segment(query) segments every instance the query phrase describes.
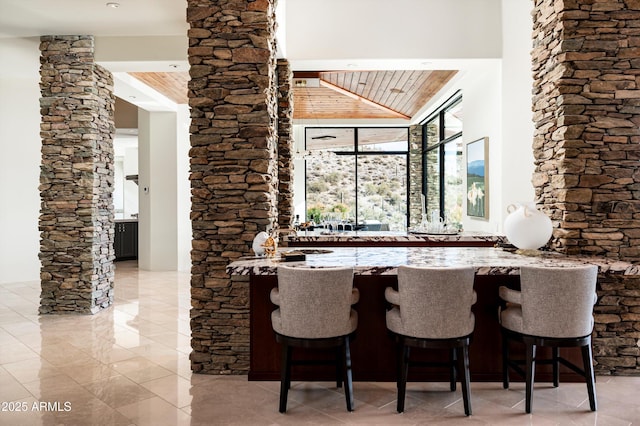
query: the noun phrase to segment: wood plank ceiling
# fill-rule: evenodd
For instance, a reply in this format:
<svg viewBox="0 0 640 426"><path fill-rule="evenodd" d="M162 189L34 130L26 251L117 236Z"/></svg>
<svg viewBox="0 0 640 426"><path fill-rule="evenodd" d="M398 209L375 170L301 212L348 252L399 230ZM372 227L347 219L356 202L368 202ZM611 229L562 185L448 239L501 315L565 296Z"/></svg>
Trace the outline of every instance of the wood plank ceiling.
<svg viewBox="0 0 640 426"><path fill-rule="evenodd" d="M341 71L319 72L295 72L293 84L294 100L294 119L378 119L399 118L409 120L434 96L438 93L457 71L443 70L396 70L392 71ZM132 72L130 74L180 105L188 103L188 88L189 74L185 72Z"/></svg>
<svg viewBox="0 0 640 426"><path fill-rule="evenodd" d="M146 84L173 101L179 104L188 104L188 90L187 86L190 78L188 72L131 72L130 75Z"/></svg>
<svg viewBox="0 0 640 426"><path fill-rule="evenodd" d="M440 70L435 71L395 70L393 71L359 71L299 72L294 73L294 119L335 119L350 118L359 119L396 118L411 119L435 95L436 95L458 71Z"/></svg>

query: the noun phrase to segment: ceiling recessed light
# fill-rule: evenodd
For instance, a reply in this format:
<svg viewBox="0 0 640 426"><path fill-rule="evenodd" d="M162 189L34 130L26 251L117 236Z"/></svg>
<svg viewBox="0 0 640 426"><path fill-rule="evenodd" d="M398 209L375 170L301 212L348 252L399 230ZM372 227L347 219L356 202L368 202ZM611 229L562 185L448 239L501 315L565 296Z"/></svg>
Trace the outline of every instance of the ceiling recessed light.
<svg viewBox="0 0 640 426"><path fill-rule="evenodd" d="M116 8L120 7L120 4L116 2L110 2L106 3L106 6L112 8Z"/></svg>

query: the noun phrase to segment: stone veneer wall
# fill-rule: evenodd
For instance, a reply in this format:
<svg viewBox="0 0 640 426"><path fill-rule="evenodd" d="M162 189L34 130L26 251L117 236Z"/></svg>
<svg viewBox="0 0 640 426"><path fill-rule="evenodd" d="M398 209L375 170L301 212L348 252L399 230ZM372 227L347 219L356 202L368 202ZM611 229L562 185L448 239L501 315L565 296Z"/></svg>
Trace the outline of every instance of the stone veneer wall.
<svg viewBox="0 0 640 426"><path fill-rule="evenodd" d="M294 169L292 156L293 152L293 95L292 84L293 74L289 62L284 59L277 59L278 85L278 182L279 186L278 201L278 224L280 229L291 228L293 224L294 217L293 191L294 187L293 178Z"/></svg>
<svg viewBox="0 0 640 426"><path fill-rule="evenodd" d="M112 137L114 130L114 103L112 74L94 62L94 40L92 36L42 36L40 45L41 55L41 121L42 155L40 183L41 207L39 226L41 233L41 298L40 313L95 313L113 303L114 268L113 263L114 214L112 198L114 178L114 159Z"/></svg>
<svg viewBox="0 0 640 426"><path fill-rule="evenodd" d="M640 122L640 0L563 1L535 0L532 61L534 76L533 104L535 129L533 149L536 165L533 181L538 201L553 220L555 229L550 246L558 251L570 254L586 254L612 257L634 262L640 261ZM598 285L598 302L595 308L594 349L595 371L600 374L640 375L640 281L637 277L601 276Z"/></svg>
<svg viewBox="0 0 640 426"><path fill-rule="evenodd" d="M640 278L611 275L601 275L598 280L598 303L594 309L595 324L593 338L594 369L597 375L640 375Z"/></svg>
<svg viewBox="0 0 640 426"><path fill-rule="evenodd" d="M563 1L535 0L533 40L534 104L535 137L534 148L536 167L533 179L537 198L554 222L555 228L551 246L562 253L599 255L640 262L640 130L640 0Z"/></svg>
<svg viewBox="0 0 640 426"><path fill-rule="evenodd" d="M277 221L277 113L274 4L272 0L188 0L187 19L190 25L188 54L190 63L189 102L191 109L191 148L190 152L192 205L191 217L193 230L192 253L192 303L191 318L192 344L191 365L194 372L217 374L241 374L247 372L249 364L249 306L247 277L229 277L225 271L226 265L240 256L249 254L252 241L257 232L274 227Z"/></svg>
<svg viewBox="0 0 640 426"><path fill-rule="evenodd" d="M421 223L421 202L422 186L422 125L413 125L409 127L409 217L410 215L409 226L412 227Z"/></svg>
<svg viewBox="0 0 640 426"><path fill-rule="evenodd" d="M427 180L426 197L426 214L429 216L433 210L440 210L440 165L440 149L430 149L426 155L426 175L433 177ZM434 140L440 140L439 129L437 125L431 123L425 126L427 133L424 137L430 143Z"/></svg>

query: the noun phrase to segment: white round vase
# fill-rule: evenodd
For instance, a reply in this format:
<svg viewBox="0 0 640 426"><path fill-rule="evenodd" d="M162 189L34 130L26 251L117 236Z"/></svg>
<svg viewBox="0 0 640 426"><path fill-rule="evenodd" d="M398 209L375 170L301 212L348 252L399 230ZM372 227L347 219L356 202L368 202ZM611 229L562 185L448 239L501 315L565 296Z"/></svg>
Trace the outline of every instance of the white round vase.
<svg viewBox="0 0 640 426"><path fill-rule="evenodd" d="M265 254L265 249L264 245L268 238L269 238L269 234L267 232L263 231L261 232L260 232L255 236L252 244L252 248L256 256L264 256Z"/></svg>
<svg viewBox="0 0 640 426"><path fill-rule="evenodd" d="M523 250L535 250L545 245L549 240L552 234L552 223L549 217L537 209L535 203L530 202L510 204L506 210L510 213L505 220L504 225L505 234L510 243L516 247Z"/></svg>

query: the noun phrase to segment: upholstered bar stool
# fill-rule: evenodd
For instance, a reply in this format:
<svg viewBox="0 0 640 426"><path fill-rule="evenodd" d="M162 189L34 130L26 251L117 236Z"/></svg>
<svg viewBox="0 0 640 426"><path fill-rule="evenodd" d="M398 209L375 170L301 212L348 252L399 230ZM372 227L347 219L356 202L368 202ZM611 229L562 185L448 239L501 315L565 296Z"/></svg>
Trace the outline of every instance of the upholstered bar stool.
<svg viewBox="0 0 640 426"><path fill-rule="evenodd" d="M536 363L552 364L553 384L556 388L559 384L559 364L562 364L584 377L586 381L591 411L596 411L597 407L592 360L591 337L594 323L593 316L593 307L597 300L596 287L598 267L593 265L571 267L520 267L521 291L500 287L499 292L501 298L507 302L507 307L499 312L503 343L503 388L509 388L509 368L526 378L526 412L531 414L533 389ZM581 347L583 363L582 369L560 356L559 347ZM509 345L512 340L524 343L526 350L526 360L513 360L509 358ZM552 347L552 360L536 360L536 349L539 345ZM520 368L525 363L526 371Z"/></svg>
<svg viewBox="0 0 640 426"><path fill-rule="evenodd" d="M456 388L456 371L462 374L461 383L465 414L471 415L469 363L469 346L476 319L470 309L476 301L476 294L473 288L475 273L472 267L450 268L439 268L399 266L398 271L398 292L391 288L386 288L385 295L387 301L394 305L386 314L386 326L395 336L399 346L397 386L398 390L397 411L403 413L409 368L409 364L428 366L434 363L419 363L410 361L410 348L445 349L449 351L451 361L445 364L450 367L450 387L453 392Z"/></svg>
<svg viewBox="0 0 640 426"><path fill-rule="evenodd" d="M277 342L282 345L281 379L279 412L286 412L288 391L290 387L292 364L318 364L312 361L292 361L292 347L313 348L336 348L336 386L341 387L344 374L344 387L347 410L352 412L354 407L350 347L350 341L357 327L358 313L350 307L359 301L359 291L353 287L353 268L318 268L292 267L283 265L278 267L278 287L271 290L270 298L279 308L272 312L271 319Z"/></svg>

